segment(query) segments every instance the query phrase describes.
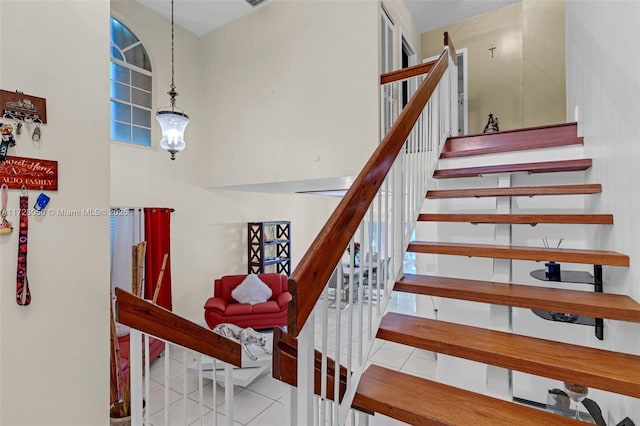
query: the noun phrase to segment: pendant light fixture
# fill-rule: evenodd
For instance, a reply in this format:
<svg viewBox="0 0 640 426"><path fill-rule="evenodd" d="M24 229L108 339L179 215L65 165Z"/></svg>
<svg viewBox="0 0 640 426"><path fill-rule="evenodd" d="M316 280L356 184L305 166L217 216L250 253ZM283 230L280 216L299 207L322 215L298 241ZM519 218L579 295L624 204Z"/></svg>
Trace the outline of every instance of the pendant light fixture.
<svg viewBox="0 0 640 426"><path fill-rule="evenodd" d="M171 154L171 160L175 160L175 154L185 149L184 133L185 129L189 122L188 115L180 111L176 111L175 103L175 99L178 94L175 89L174 78L174 0L171 0L171 82L170 89L167 93L170 97L170 109L158 110L156 114L156 118L160 125L162 130L162 137L160 143L161 147Z"/></svg>

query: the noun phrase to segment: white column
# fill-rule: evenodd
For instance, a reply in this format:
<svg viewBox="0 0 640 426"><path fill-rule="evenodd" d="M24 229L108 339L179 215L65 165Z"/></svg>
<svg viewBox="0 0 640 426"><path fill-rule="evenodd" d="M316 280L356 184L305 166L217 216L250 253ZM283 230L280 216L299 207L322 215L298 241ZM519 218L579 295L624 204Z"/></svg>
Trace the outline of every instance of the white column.
<svg viewBox="0 0 640 426"><path fill-rule="evenodd" d="M487 393L491 394L498 397L511 400L512 396L512 371L504 368L488 365L487 368ZM512 308L509 306L491 304L490 308L489 329L498 330L508 332L512 332ZM492 281L510 283L512 278L512 259L494 259L493 264L493 272ZM511 245L511 224L495 224L495 243L501 245ZM496 197L496 214L511 214L511 197ZM498 175L498 187L511 187L511 175Z"/></svg>
<svg viewBox="0 0 640 426"><path fill-rule="evenodd" d="M140 331L134 329L130 329L130 354L129 358L130 378L131 406L131 420L133 425L141 425L143 420L142 411L142 336Z"/></svg>
<svg viewBox="0 0 640 426"><path fill-rule="evenodd" d="M313 312L308 318L301 332L298 337L298 376L297 387L297 425L314 425L313 417L314 363L314 333L315 315ZM337 311L340 307L339 302L337 302ZM338 293L335 298L339 298Z"/></svg>

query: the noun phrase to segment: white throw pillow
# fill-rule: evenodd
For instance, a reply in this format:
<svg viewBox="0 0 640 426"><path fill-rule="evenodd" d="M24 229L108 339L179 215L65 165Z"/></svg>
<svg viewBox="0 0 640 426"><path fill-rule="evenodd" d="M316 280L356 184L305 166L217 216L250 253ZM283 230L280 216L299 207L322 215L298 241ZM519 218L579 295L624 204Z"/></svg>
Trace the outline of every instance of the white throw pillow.
<svg viewBox="0 0 640 426"><path fill-rule="evenodd" d="M256 274L249 274L240 285L237 286L231 293L232 297L240 303L246 303L252 305L265 302L272 296L272 289L262 281L259 278Z"/></svg>

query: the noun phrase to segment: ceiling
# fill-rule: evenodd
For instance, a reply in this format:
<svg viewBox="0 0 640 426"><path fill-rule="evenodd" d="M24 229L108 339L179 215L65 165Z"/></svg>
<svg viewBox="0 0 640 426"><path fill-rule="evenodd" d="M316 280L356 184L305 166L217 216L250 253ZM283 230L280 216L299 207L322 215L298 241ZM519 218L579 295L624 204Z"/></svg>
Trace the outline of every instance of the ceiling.
<svg viewBox="0 0 640 426"><path fill-rule="evenodd" d="M194 34L199 37L223 25L251 12L254 8L245 0L174 0L174 22L178 25L190 31ZM170 19L171 15L171 0L136 0L145 6ZM260 7L270 0L265 0L255 8Z"/></svg>
<svg viewBox="0 0 640 426"><path fill-rule="evenodd" d="M481 14L486 12L504 7L511 4L520 2L522 0L405 0L408 8L416 24L418 32L422 33Z"/></svg>
<svg viewBox="0 0 640 426"><path fill-rule="evenodd" d="M190 31L197 36L202 36L272 1L266 0L254 7L249 4L247 0L174 0L174 20L176 24ZM522 0L405 0L415 22L418 32L425 32L521 1ZM332 178L233 186L210 188L228 190L273 193L302 193L324 195L342 196L352 183L354 177L338 177ZM171 0L136 0L170 20L171 14ZM315 0L319 1L332 1L330 0Z"/></svg>
<svg viewBox="0 0 640 426"><path fill-rule="evenodd" d="M268 3L271 0L265 0L254 8L245 0L174 0L174 20L176 24L190 31L196 35L201 36L258 8ZM522 0L405 0L415 22L419 32L426 32L449 24L521 1ZM171 13L171 0L137 0L145 6L170 19Z"/></svg>

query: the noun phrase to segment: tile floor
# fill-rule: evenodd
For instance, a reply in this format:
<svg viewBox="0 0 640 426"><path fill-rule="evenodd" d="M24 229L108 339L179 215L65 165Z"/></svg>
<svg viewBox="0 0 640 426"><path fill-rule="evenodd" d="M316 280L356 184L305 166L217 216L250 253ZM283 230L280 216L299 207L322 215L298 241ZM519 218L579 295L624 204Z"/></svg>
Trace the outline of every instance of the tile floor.
<svg viewBox="0 0 640 426"><path fill-rule="evenodd" d="M288 386L272 378L270 372L266 372L247 387L234 386L235 407L234 412L234 425L255 426L279 426L283 424L284 413L283 396ZM175 426L199 425L200 410L198 402L198 376L187 374L185 379L182 373L183 353L173 348L170 354L169 408L169 424ZM371 361L376 364L425 378L435 378L436 356L431 352L390 342L376 341ZM164 357L160 357L151 367L150 381L149 418L152 426L165 426L164 387ZM415 314L415 296L407 294L393 293L388 305L389 311L411 314ZM205 379L203 393L205 403L202 409L204 424L213 425L213 409L214 401L212 381ZM215 405L219 406L218 424L224 424L224 387L216 385ZM369 424L374 426L403 425L403 423L381 415L376 415L370 419ZM181 395L185 383L188 395L186 421L183 402Z"/></svg>

